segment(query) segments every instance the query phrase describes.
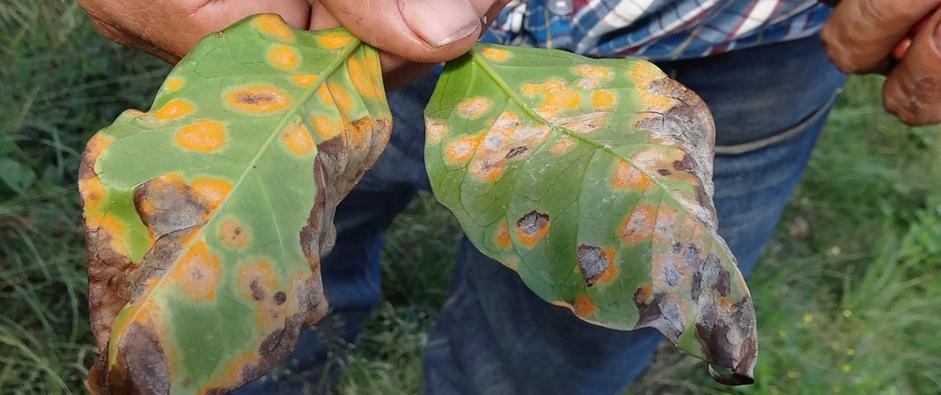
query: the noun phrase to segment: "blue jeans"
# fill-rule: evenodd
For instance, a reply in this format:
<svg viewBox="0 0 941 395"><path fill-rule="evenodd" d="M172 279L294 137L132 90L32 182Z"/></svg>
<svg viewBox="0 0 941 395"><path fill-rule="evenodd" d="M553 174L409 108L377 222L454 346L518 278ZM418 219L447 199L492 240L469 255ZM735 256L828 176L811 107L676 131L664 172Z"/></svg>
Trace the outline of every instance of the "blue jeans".
<svg viewBox="0 0 941 395"><path fill-rule="evenodd" d="M487 258L464 240L460 246L449 295L433 331L423 357L426 394L611 394L623 390L644 370L662 337L654 330L616 331L591 325L577 319L569 310L550 305L529 291L514 272ZM720 231L737 257L741 269L746 275L754 266L802 172L833 101L845 78L825 58L817 37L743 50L708 58L659 64L668 74L696 91L712 109L717 123L717 150L714 179ZM239 394L297 393L302 387L325 393L336 376L336 360L343 357L379 296L379 250L383 232L419 189L429 189L422 159L423 131L422 110L434 86L435 76L429 76L388 96L396 124L389 147L352 193L339 206L336 217L338 237L335 249L322 263L323 283L333 311L314 328L304 332L285 366L296 374L279 377L265 377L239 390Z"/></svg>

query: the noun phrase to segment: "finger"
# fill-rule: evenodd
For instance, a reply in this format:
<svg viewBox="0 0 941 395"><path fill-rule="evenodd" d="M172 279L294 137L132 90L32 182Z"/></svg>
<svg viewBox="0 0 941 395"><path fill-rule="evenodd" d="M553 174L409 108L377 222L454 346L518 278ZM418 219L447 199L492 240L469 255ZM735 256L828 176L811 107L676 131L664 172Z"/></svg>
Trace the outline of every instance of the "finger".
<svg viewBox="0 0 941 395"><path fill-rule="evenodd" d="M142 41L133 39L133 36L117 27L97 18L93 17L91 18L93 25L100 34L107 39L113 41L119 45L140 50L150 54L169 63L174 64L180 60L180 58L161 49L148 44Z"/></svg>
<svg viewBox="0 0 941 395"><path fill-rule="evenodd" d="M406 60L424 63L436 63L456 58L470 49L477 40L482 30L481 16L493 14L493 8L505 6L506 0L389 0L385 1L363 0L320 0L323 4L340 23L363 41Z"/></svg>
<svg viewBox="0 0 941 395"><path fill-rule="evenodd" d="M843 0L837 6L821 32L827 53L840 70L849 73L869 72L891 54L896 45L908 35L913 26L938 6L938 0Z"/></svg>
<svg viewBox="0 0 941 395"><path fill-rule="evenodd" d="M883 101L886 109L907 124L914 126L932 124L941 122L941 10L933 15L924 28L913 39L912 43L905 56L888 77L883 88Z"/></svg>

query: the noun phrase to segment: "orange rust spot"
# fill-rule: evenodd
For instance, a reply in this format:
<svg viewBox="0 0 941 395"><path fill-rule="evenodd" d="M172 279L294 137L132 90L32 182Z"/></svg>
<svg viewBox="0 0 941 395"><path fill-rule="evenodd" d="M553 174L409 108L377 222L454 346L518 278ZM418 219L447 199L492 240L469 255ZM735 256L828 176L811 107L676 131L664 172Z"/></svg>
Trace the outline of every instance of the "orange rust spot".
<svg viewBox="0 0 941 395"><path fill-rule="evenodd" d="M348 114L352 108L352 100L345 88L335 82L328 82L329 89L329 93L338 110L344 114Z"/></svg>
<svg viewBox="0 0 941 395"><path fill-rule="evenodd" d="M605 80L611 78L611 71L608 67L583 64L576 66L576 71L581 75L585 77L590 78L601 80Z"/></svg>
<svg viewBox="0 0 941 395"><path fill-rule="evenodd" d="M179 91L184 85L184 80L180 77L169 77L166 81L164 86L166 91L171 93Z"/></svg>
<svg viewBox="0 0 941 395"><path fill-rule="evenodd" d="M538 212L534 210L526 214L519 219L516 224L515 230L517 237L524 246L531 248L535 246L539 241L543 239L548 232L550 225L550 220L548 215Z"/></svg>
<svg viewBox="0 0 941 395"><path fill-rule="evenodd" d="M656 208L644 203L639 203L623 221L619 227L618 235L624 243L633 244L640 242L649 238L653 230L657 216Z"/></svg>
<svg viewBox="0 0 941 395"><path fill-rule="evenodd" d="M192 151L203 153L210 153L219 151L225 145L226 141L225 127L222 122L213 120L198 120L198 121L181 127L177 131L174 138L175 143L182 149Z"/></svg>
<svg viewBox="0 0 941 395"><path fill-rule="evenodd" d="M187 116L192 113L194 108L192 104L185 100L181 99L172 99L165 104L153 113L153 116L160 121L171 121L180 119Z"/></svg>
<svg viewBox="0 0 941 395"><path fill-rule="evenodd" d="M295 84L302 87L309 87L313 85L317 80L317 76L312 74L296 74L289 77L290 81Z"/></svg>
<svg viewBox="0 0 941 395"><path fill-rule="evenodd" d="M292 100L288 94L279 88L268 85L255 85L253 86L231 89L225 95L225 100L226 104L233 108L238 110L256 114L269 114L287 109L291 104Z"/></svg>
<svg viewBox="0 0 941 395"><path fill-rule="evenodd" d="M256 29L265 35L284 41L294 41L294 36L290 29L279 16L272 14L266 14L255 17L252 22Z"/></svg>
<svg viewBox="0 0 941 395"><path fill-rule="evenodd" d="M508 230L508 226L506 222L502 222L496 231L494 236L495 244L502 249L506 249L510 247L511 243L510 236Z"/></svg>
<svg viewBox="0 0 941 395"><path fill-rule="evenodd" d="M348 74L355 89L360 95L366 98L378 97L378 90L362 61L354 57L350 57L347 61L347 68Z"/></svg>
<svg viewBox="0 0 941 395"><path fill-rule="evenodd" d="M351 37L347 35L339 33L325 33L316 36L315 40L319 46L326 49L333 50L340 49L348 45L351 41Z"/></svg>
<svg viewBox="0 0 941 395"><path fill-rule="evenodd" d="M563 137L549 148L548 152L553 155L559 155L569 152L575 144L575 140L568 137Z"/></svg>
<svg viewBox="0 0 941 395"><path fill-rule="evenodd" d="M111 137L99 133L92 136L86 144L85 153L93 164L101 154L111 143L113 141Z"/></svg>
<svg viewBox="0 0 941 395"><path fill-rule="evenodd" d="M496 182L502 177L504 168L500 165L489 164L483 161L476 161L471 164L471 173L485 181L492 182Z"/></svg>
<svg viewBox="0 0 941 395"><path fill-rule="evenodd" d="M191 247L177 262L168 273L168 277L176 283L184 295L197 301L214 301L216 296L216 287L220 272L220 266L219 257L209 252L204 241L200 241Z"/></svg>
<svg viewBox="0 0 941 395"><path fill-rule="evenodd" d="M511 56L510 52L500 49L488 47L481 50L480 52L483 57L489 60L496 62L501 62L507 59Z"/></svg>
<svg viewBox="0 0 941 395"><path fill-rule="evenodd" d="M104 197L104 190L99 178L96 176L92 176L80 179L78 183L80 195L84 206L86 215L93 214L97 215L101 208L101 204Z"/></svg>
<svg viewBox="0 0 941 395"><path fill-rule="evenodd" d="M277 279L275 275L274 269L271 261L266 259L254 259L240 265L237 276L237 283L238 291L244 296L246 300L255 303L270 301L270 299L277 290Z"/></svg>
<svg viewBox="0 0 941 395"><path fill-rule="evenodd" d="M225 199L232 189L232 184L227 180L216 178L195 178L192 182L190 186L197 199L210 211L218 207Z"/></svg>
<svg viewBox="0 0 941 395"><path fill-rule="evenodd" d="M276 68L283 70L290 70L296 68L299 64L301 60L301 55L296 49L290 46L282 44L274 44L269 47L266 57L269 64Z"/></svg>
<svg viewBox="0 0 941 395"><path fill-rule="evenodd" d="M427 139L429 143L435 144L439 143L442 139L444 137L448 134L449 130L448 125L442 120L438 119L426 118L426 124L425 122Z"/></svg>
<svg viewBox="0 0 941 395"><path fill-rule="evenodd" d="M490 109L492 105L490 100L481 96L476 96L464 100L457 105L457 112L464 117L470 119L474 119L479 117Z"/></svg>
<svg viewBox="0 0 941 395"><path fill-rule="evenodd" d="M317 90L317 95L321 102L327 106L330 107L336 106L335 105L334 101L329 89L326 85L321 85Z"/></svg>
<svg viewBox="0 0 941 395"><path fill-rule="evenodd" d="M316 146L308 130L300 122L291 126L288 126L281 135L281 140L285 148L291 153L296 156L306 157L312 154L316 151Z"/></svg>
<svg viewBox="0 0 941 395"><path fill-rule="evenodd" d="M618 266L615 257L615 251L611 248L603 248L602 253L608 265L595 280L595 284L610 284L616 277L619 272Z"/></svg>
<svg viewBox="0 0 941 395"><path fill-rule="evenodd" d="M601 89L596 91L592 94L592 107L596 110L605 110L609 109L613 107L615 102L615 97L614 93L610 90L605 89Z"/></svg>
<svg viewBox="0 0 941 395"><path fill-rule="evenodd" d="M650 179L640 171L627 162L619 159L615 166L611 180L611 184L613 188L621 190L627 189L632 190L645 190L649 185Z"/></svg>
<svg viewBox="0 0 941 395"><path fill-rule="evenodd" d="M666 77L666 76L661 70L651 63L644 61L636 61L628 72L628 76L638 87L645 87L653 80Z"/></svg>
<svg viewBox="0 0 941 395"><path fill-rule="evenodd" d="M240 250L247 244L250 239L249 231L238 221L230 218L222 222L219 229L220 237L224 244L236 250Z"/></svg>
<svg viewBox="0 0 941 395"><path fill-rule="evenodd" d="M468 135L461 136L447 143L444 150L445 158L449 163L456 164L460 164L470 159L477 150L482 138L481 134L468 136Z"/></svg>
<svg viewBox="0 0 941 395"><path fill-rule="evenodd" d="M595 306L586 294L583 294L576 297L574 305L574 311L576 315L580 317L584 317L589 316L593 314L595 310Z"/></svg>
<svg viewBox="0 0 941 395"><path fill-rule="evenodd" d="M522 94L528 96L543 95L543 100L536 112L542 116L551 118L560 112L577 109L580 104L581 97L575 90L570 88L564 83L558 80L551 80L543 83L531 83L523 85L520 90Z"/></svg>
<svg viewBox="0 0 941 395"><path fill-rule="evenodd" d="M339 135L339 125L333 120L330 117L321 115L315 115L311 117L310 121L314 128L316 133L321 140L326 141L331 139Z"/></svg>
<svg viewBox="0 0 941 395"><path fill-rule="evenodd" d="M666 96L650 93L645 90L641 90L637 92L645 111L666 112L676 104L676 100Z"/></svg>

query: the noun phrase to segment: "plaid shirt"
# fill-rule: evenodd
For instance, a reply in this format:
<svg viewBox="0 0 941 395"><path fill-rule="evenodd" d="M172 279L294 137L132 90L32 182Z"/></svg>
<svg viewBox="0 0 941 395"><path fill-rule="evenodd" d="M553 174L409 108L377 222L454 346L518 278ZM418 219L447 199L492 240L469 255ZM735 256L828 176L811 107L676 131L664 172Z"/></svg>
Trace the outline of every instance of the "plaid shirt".
<svg viewBox="0 0 941 395"><path fill-rule="evenodd" d="M829 14L829 8L813 0L515 0L510 3L484 35L484 41L512 45L534 46L561 49L596 57L613 57L636 56L656 60L669 60L704 57L737 49L807 37L817 32Z"/></svg>

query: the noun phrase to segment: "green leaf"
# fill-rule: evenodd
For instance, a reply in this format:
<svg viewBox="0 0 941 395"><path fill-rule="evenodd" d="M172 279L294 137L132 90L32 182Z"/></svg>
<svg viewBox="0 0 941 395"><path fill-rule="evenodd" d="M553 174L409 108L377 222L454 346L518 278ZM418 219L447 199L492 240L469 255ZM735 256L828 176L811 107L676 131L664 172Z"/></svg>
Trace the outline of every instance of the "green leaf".
<svg viewBox="0 0 941 395"><path fill-rule="evenodd" d="M0 179L13 191L20 194L32 185L36 178L34 171L30 168L15 160L8 158L0 159Z"/></svg>
<svg viewBox="0 0 941 395"><path fill-rule="evenodd" d="M704 104L694 93L667 77L651 63L639 60L610 59L594 60L560 51L481 45L462 58L448 64L425 111L427 137L425 158L434 193L456 215L470 240L485 254L517 272L525 284L545 301L571 309L582 320L621 331L653 326L685 351L734 372L729 375L713 374L719 381L738 384L750 382L757 353L755 318L749 292L729 249L718 233L712 197L713 120Z"/></svg>
<svg viewBox="0 0 941 395"><path fill-rule="evenodd" d="M169 75L148 113L128 110L90 140L83 156L79 185L83 201L88 251L89 293L93 330L103 357L91 370L87 383L91 392L192 394L226 392L262 375L290 352L300 329L319 320L327 310L319 270L319 259L331 249L335 233L332 222L335 207L378 156L389 139L391 117L384 94L377 52L341 29L311 32L290 29L275 15L259 15L207 36Z"/></svg>

